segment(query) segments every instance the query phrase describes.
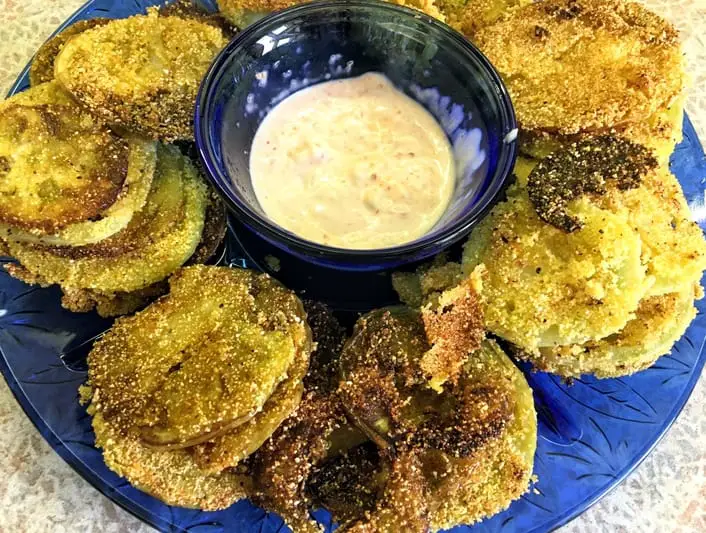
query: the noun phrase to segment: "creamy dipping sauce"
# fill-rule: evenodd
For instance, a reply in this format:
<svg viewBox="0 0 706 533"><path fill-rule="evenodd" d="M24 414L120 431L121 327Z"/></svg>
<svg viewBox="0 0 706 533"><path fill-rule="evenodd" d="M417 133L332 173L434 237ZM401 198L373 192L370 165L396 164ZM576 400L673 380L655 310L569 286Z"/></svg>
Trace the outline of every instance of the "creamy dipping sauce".
<svg viewBox="0 0 706 533"><path fill-rule="evenodd" d="M360 77L324 82L302 90L286 98L267 115L256 132L250 153L250 171L255 194L266 215L281 227L307 240L334 247L352 249L373 249L390 247L412 241L426 234L442 216L450 201L455 186L455 173L453 152L445 133L432 115L418 103L397 89L384 75L368 72Z"/></svg>

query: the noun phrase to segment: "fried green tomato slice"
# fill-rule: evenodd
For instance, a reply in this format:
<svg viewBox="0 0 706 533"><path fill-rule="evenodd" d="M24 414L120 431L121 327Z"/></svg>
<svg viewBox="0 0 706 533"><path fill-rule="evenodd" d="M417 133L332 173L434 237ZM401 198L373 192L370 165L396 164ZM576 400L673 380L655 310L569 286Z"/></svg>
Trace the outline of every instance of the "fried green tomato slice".
<svg viewBox="0 0 706 533"><path fill-rule="evenodd" d="M632 317L648 287L645 268L641 261L641 241L639 235L625 217L597 207L585 196L570 204L569 213L581 220L581 230L569 233L541 221L525 190L515 189L509 192L507 201L498 204L472 232L464 248L463 267L467 275L471 275L480 297L488 330L530 352L542 347L580 343L605 337L621 330Z"/></svg>
<svg viewBox="0 0 706 533"><path fill-rule="evenodd" d="M166 280L162 280L144 288L129 292L102 293L94 290L86 289L64 289L64 294L62 298L62 307L75 312L88 312L94 309L101 317L113 317L128 314L144 307L149 303L168 291L168 284ZM214 191L210 191L210 201L206 211L206 217L200 243L194 253L185 264L185 266L197 264L214 264L215 254L221 244L226 232L225 207L217 196ZM24 272L24 280L31 283L43 283L42 279L31 280L31 274Z"/></svg>
<svg viewBox="0 0 706 533"><path fill-rule="evenodd" d="M264 404L261 411L247 422L226 433L195 447L193 451L194 458L200 468L206 472L215 473L231 467L235 467L244 459L254 453L297 408L301 400L304 390L303 380L307 372L309 364L309 350L300 350L285 380L279 384L268 400Z"/></svg>
<svg viewBox="0 0 706 533"><path fill-rule="evenodd" d="M422 358L425 340L420 318L409 310L394 309L373 312L360 320L342 355L341 399L352 418L378 445L381 456L390 461L390 480L383 484L386 493L396 485L402 490L385 495L372 512L366 512L355 523L354 531L387 531L394 516L405 516L409 530L444 529L462 523L472 523L500 511L527 490L536 442L536 419L531 392L524 378L496 343L485 339L478 349L468 354L461 374L456 382L446 384L441 392L433 392L421 382L415 383L415 366ZM371 489L366 489L359 499L363 501ZM382 484L373 475L374 486ZM414 475L421 471L423 480Z"/></svg>
<svg viewBox="0 0 706 533"><path fill-rule="evenodd" d="M609 136L598 136L569 145L541 160L530 173L527 182L528 194L541 220L568 231L580 227L580 221L567 213L567 207L573 199L585 194L596 205L626 218L639 234L641 241L641 259L646 268L649 283L648 296L677 292L699 281L706 266L706 241L701 230L693 220L679 183L666 166L661 166L647 149L626 139Z"/></svg>
<svg viewBox="0 0 706 533"><path fill-rule="evenodd" d="M310 333L301 304L295 295L267 276L244 270L199 265L184 268L170 278L170 293L134 316L119 319L89 353L89 381L106 420L120 430L138 429L143 443L156 447L185 448L212 439L245 423L257 415L299 358L307 358L311 348Z"/></svg>
<svg viewBox="0 0 706 533"><path fill-rule="evenodd" d="M502 429L494 439L488 439L467 457L453 457L430 450L423 458L424 468L430 487L430 521L432 530L445 529L461 524L471 524L500 512L528 490L533 468L537 437L537 420L532 392L523 375L494 341L485 340L481 349L473 353L465 368L466 386L475 391L480 413L484 413L483 404L497 412L498 401L503 403L502 411L510 410ZM479 423L484 421L479 415Z"/></svg>
<svg viewBox="0 0 706 533"><path fill-rule="evenodd" d="M185 263L194 252L201 238L207 201L206 186L189 160L173 147L161 146L152 190L146 205L124 230L104 241L83 247L44 247L8 241L11 254L19 261L21 268L36 278L32 282L44 284L59 284L65 293L87 289L104 294L138 291L164 279ZM9 272L22 278L22 273L12 266Z"/></svg>
<svg viewBox="0 0 706 533"><path fill-rule="evenodd" d="M532 0L438 0L438 8L444 16L447 24L471 39L477 31L498 21L507 16L515 9L530 4Z"/></svg>
<svg viewBox="0 0 706 533"><path fill-rule="evenodd" d="M191 19L208 24L220 29L226 37L231 38L237 33L237 29L232 25L219 13L213 13L206 10L193 0L174 0L160 6L159 11L160 16L173 16L185 19Z"/></svg>
<svg viewBox="0 0 706 533"><path fill-rule="evenodd" d="M610 133L624 138L650 149L660 164L666 166L675 147L683 138L682 127L686 94L684 92L644 120L630 123L617 127L610 128ZM519 147L522 154L535 159L543 159L553 152L591 137L596 133L581 133L574 135L562 135L549 132L520 130Z"/></svg>
<svg viewBox="0 0 706 533"><path fill-rule="evenodd" d="M593 374L601 378L629 375L649 367L660 357L668 353L674 344L684 333L696 314L696 310L694 306L695 288L689 287L682 292L650 297L643 300L638 308L635 319L631 320L620 332L598 341L577 345L541 349L539 355L528 357L538 369L555 373L565 377L578 377L584 374ZM697 287L697 296L701 296L701 288Z"/></svg>
<svg viewBox="0 0 706 533"><path fill-rule="evenodd" d="M643 177L641 186L627 191L609 190L608 194L596 198L597 205L619 214L626 213L629 223L637 229L642 243L641 261L646 265L649 287L645 296L656 296L679 292L699 282L706 267L706 242L702 231L693 218L680 185L675 177L666 166L662 166Z"/></svg>
<svg viewBox="0 0 706 533"><path fill-rule="evenodd" d="M56 57L66 42L74 36L79 34L88 29L107 24L111 19L98 17L91 19L79 21L66 28L57 35L49 39L39 48L32 61L29 74L31 87L44 83L48 82L54 79L54 62Z"/></svg>
<svg viewBox="0 0 706 533"><path fill-rule="evenodd" d="M220 29L197 20L171 16L162 16L152 9L148 14L112 21L106 25L88 30L76 36L66 43L55 62L55 76L69 93L94 114L129 131L166 141L193 138L192 124L194 104L200 83L214 57L228 41Z"/></svg>
<svg viewBox="0 0 706 533"><path fill-rule="evenodd" d="M89 410L93 415L93 427L96 437L96 446L102 450L104 460L107 466L118 475L127 479L132 485L169 505L212 511L224 509L249 495L252 483L250 478L246 474L233 471L229 471L217 474L207 474L200 470L187 450L157 450L147 447L134 432L126 435L105 419L100 409L98 401L95 399Z"/></svg>
<svg viewBox="0 0 706 533"><path fill-rule="evenodd" d="M72 223L49 233L42 229L32 228L23 229L6 224L0 223L0 237L18 241L54 245L64 245L79 246L94 243L107 238L125 228L135 213L143 207L150 189L156 162L156 144L139 137L128 135L124 139L128 144L127 170L125 180L113 203L104 210L90 219ZM6 102L21 106L54 105L66 105L75 106L70 97L56 81L38 85L13 97Z"/></svg>
<svg viewBox="0 0 706 533"><path fill-rule="evenodd" d="M53 104L15 105L12 97L0 105L0 222L26 230L36 230L48 233L98 216L116 201L127 177L130 147L128 142L88 113L75 105Z"/></svg>
<svg viewBox="0 0 706 533"><path fill-rule="evenodd" d="M510 91L521 130L572 135L584 132L600 132L647 120L657 112L666 109L680 96L685 84L684 62L677 30L670 24L638 3L615 0L549 0L534 3L512 12L503 20L479 30L473 40L499 71Z"/></svg>

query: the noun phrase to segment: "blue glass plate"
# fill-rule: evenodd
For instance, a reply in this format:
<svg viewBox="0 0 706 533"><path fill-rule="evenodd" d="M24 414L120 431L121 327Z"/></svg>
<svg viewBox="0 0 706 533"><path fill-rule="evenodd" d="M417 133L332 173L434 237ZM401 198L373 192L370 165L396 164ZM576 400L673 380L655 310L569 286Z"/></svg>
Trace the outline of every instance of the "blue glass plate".
<svg viewBox="0 0 706 533"><path fill-rule="evenodd" d="M539 479L533 490L511 505L508 510L476 526L455 528L455 532L547 532L569 521L613 488L644 459L678 416L695 384L706 359L703 351L706 325L703 312L706 302L698 302L699 314L671 354L663 357L651 368L628 378L602 380L585 377L568 386L549 374L525 373L534 390L539 419L539 438L534 470ZM133 487L107 469L98 450L94 448L94 437L88 415L78 403L77 387L85 380L85 357L93 337L106 329L111 323L92 314L73 314L60 307L60 291L28 286L0 272L0 369L23 409L55 451L97 489L142 520L162 530L209 532L228 531L265 533L286 530L280 518L243 501L221 512L204 512L168 506ZM684 118L684 140L673 154L671 165L695 211L703 214L706 160L690 120ZM144 11L153 1L94 0L88 3L65 23L99 16L121 18ZM244 240L230 233L224 261L233 266L252 266L253 254L243 251ZM301 285L319 286L315 273L298 272ZM28 87L27 68L11 90L11 94ZM331 530L329 514L318 511L315 515Z"/></svg>

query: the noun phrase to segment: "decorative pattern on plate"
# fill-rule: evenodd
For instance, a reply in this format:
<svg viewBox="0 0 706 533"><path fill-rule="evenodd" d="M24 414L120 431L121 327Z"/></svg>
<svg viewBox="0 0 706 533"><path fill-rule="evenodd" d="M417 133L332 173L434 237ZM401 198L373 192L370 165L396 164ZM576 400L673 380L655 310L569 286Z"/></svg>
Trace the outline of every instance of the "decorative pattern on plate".
<svg viewBox="0 0 706 533"><path fill-rule="evenodd" d="M644 458L664 434L682 409L706 361L704 352L706 302L698 302L698 316L670 355L661 358L655 366L632 377L608 380L579 379L570 387L555 377L543 373L527 374L536 398L541 426L534 472L540 478L533 490L496 517L472 527L458 527L456 532L547 532L575 517L621 481ZM77 471L104 494L146 522L162 530L208 533L223 531L247 531L269 533L287 530L279 518L243 501L224 511L207 513L167 506L134 488L107 469L95 447L89 418L77 400L77 387L85 378L85 357L92 339L111 323L94 315L73 314L61 309L59 290L28 287L1 271L0 276L0 369L20 404L50 445ZM691 123L685 118L685 138L672 157L672 169L679 179L702 228L706 228L705 188L706 160ZM158 1L93 0L66 22L99 16L124 17L141 11ZM246 265L245 255L231 234L224 263L237 267ZM314 514L330 532L334 528L327 512L319 511ZM27 87L26 69L10 91L14 93Z"/></svg>

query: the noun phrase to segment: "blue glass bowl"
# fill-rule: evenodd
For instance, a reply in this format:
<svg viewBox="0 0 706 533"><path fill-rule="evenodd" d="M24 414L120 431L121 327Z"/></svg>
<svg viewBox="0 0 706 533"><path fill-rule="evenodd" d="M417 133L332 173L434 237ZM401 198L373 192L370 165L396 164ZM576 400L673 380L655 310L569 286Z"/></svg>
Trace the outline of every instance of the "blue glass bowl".
<svg viewBox="0 0 706 533"><path fill-rule="evenodd" d="M384 3L364 1L335 1L302 5L270 16L245 29L218 55L202 84L196 107L195 128L196 142L207 173L231 209L243 224L283 251L319 265L346 270L381 270L432 256L465 236L489 209L505 185L516 158L516 122L509 96L496 71L484 56L461 35L420 12ZM269 219L256 200L249 171L249 152L255 132L267 112L285 97L302 88L327 80L351 77L372 71L384 73L397 87L426 107L439 121L454 146L457 157L458 178L451 203L439 222L423 237L400 246L373 250L350 250L319 245L292 234ZM467 162L469 139L481 132L481 156Z"/></svg>

